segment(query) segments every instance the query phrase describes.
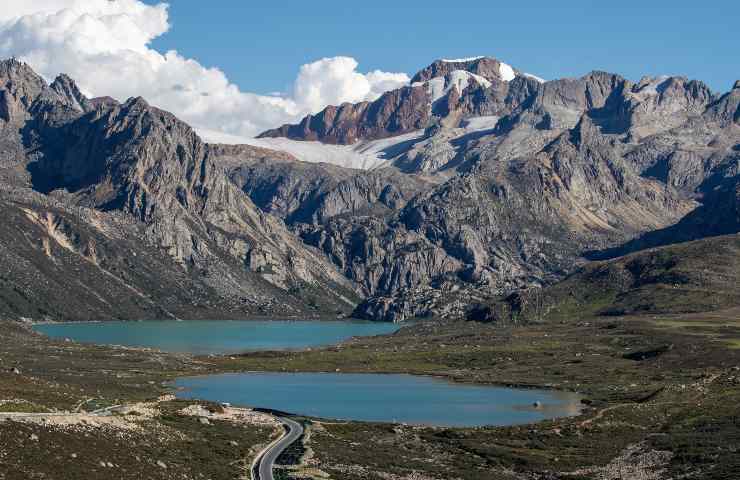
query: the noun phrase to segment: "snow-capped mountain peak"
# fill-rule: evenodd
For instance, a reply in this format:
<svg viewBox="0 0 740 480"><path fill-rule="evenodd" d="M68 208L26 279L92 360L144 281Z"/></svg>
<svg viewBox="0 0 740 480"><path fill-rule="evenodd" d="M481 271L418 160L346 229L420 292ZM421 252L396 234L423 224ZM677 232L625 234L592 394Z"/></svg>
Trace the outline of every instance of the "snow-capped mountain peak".
<svg viewBox="0 0 740 480"><path fill-rule="evenodd" d="M484 56L474 56L476 57L471 57L455 59L441 59L442 62L447 63L462 63L476 61L486 57Z"/></svg>
<svg viewBox="0 0 740 480"><path fill-rule="evenodd" d="M457 89L458 93L462 93L470 84L472 80L485 88L491 87L491 82L482 76L463 70L455 70L443 77L436 77L424 82L418 82L412 83L412 87L427 86L428 91L432 103L436 102L447 95L453 88Z"/></svg>
<svg viewBox="0 0 740 480"><path fill-rule="evenodd" d="M454 59L444 59L438 60L418 72L412 79L412 83L425 82L437 77L444 77L452 72L460 70L474 74L484 78L490 82L497 81L510 82L520 73L516 69L509 65L494 58L482 56L483 57L474 57Z"/></svg>

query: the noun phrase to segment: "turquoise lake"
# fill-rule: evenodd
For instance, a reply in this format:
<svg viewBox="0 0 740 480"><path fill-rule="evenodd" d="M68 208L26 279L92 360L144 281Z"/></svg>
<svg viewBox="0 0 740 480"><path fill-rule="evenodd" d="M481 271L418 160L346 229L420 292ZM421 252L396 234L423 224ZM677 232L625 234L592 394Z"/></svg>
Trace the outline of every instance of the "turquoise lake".
<svg viewBox="0 0 740 480"><path fill-rule="evenodd" d="M144 322L100 322L86 323L40 324L34 326L35 331L54 338L65 338L84 343L151 348L173 353L210 354L229 354L250 351L300 349L335 344L356 336L372 336L393 333L401 327L393 324L356 321L193 321L189 322L169 321L148 321Z"/></svg>
<svg viewBox="0 0 740 480"><path fill-rule="evenodd" d="M580 397L575 393L458 384L435 378L406 375L311 373L245 373L183 378L176 381L175 386L179 388L178 397L185 399L198 399L229 403L247 407L259 407L308 416L333 419L445 426L513 425L578 414ZM540 402L538 409L533 406L535 402Z"/></svg>

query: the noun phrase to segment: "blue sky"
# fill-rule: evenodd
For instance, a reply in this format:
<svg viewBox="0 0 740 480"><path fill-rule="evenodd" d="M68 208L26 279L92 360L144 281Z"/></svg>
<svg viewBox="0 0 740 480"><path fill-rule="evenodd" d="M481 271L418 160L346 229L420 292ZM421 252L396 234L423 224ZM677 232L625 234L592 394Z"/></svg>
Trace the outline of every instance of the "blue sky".
<svg viewBox="0 0 740 480"><path fill-rule="evenodd" d="M345 55L358 59L360 71L380 70L412 73L437 58L491 55L521 69L548 79L581 75L593 69L612 71L637 81L642 75L675 74L703 80L716 90L726 92L740 75L740 1L631 1L611 2L589 1L537 1L501 2L473 0L454 2L380 0L361 2L333 0L268 2L171 0L170 5L171 30L153 42L153 48L162 51L173 49L206 65L220 67L241 89L262 93L289 90L300 65L325 57Z"/></svg>
<svg viewBox="0 0 740 480"><path fill-rule="evenodd" d="M121 101L140 95L152 104L178 115L210 141L238 142L285 123L293 123L330 105L374 100L386 91L405 85L414 73L436 59L489 55L527 72L548 79L583 75L594 69L616 72L636 81L644 75L684 75L706 81L716 92L728 91L740 74L739 38L740 0L685 0L558 1L493 1L379 0L364 2L329 0L305 1L215 0L171 0L169 9L159 0L15 0L0 7L0 58L18 57L50 81L62 72L72 76L88 96L108 95Z"/></svg>

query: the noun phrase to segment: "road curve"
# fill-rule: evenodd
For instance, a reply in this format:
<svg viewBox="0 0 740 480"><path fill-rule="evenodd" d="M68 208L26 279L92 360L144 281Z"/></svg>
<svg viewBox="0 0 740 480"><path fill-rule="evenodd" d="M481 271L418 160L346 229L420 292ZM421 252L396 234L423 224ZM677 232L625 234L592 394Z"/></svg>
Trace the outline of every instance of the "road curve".
<svg viewBox="0 0 740 480"><path fill-rule="evenodd" d="M283 436L264 451L257 461L253 473L253 480L256 472L260 480L274 480L273 471L274 465L276 460L285 450L302 436L304 432L303 426L299 423L285 417L276 417L288 430Z"/></svg>

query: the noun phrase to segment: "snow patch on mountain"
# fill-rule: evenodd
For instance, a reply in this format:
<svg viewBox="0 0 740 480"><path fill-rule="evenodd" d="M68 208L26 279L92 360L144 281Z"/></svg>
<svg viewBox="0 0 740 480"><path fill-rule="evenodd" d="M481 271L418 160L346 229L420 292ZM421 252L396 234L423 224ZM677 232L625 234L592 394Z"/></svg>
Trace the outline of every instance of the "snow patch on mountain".
<svg viewBox="0 0 740 480"><path fill-rule="evenodd" d="M526 73L522 73L522 74L524 77L532 79L540 83L547 83L545 82L547 81L542 78L532 74Z"/></svg>
<svg viewBox="0 0 740 480"><path fill-rule="evenodd" d="M394 159L407 151L417 141L424 137L424 130L419 130L407 134L379 140L359 142L352 145L334 145L311 141L299 141L283 138L242 139L236 144L245 144L289 153L302 161L310 163L327 163L347 168L367 170L371 170L388 165Z"/></svg>
<svg viewBox="0 0 740 480"><path fill-rule="evenodd" d="M199 128L198 132L205 141L212 143L249 145L289 153L301 161L309 163L326 163L346 168L365 170L372 170L390 165L409 150L417 143L425 140L425 130L420 130L393 137L371 141L363 141L350 145L335 145L312 141L299 141L282 137L257 139L231 135L220 132ZM472 133L493 130L501 117L495 116L481 116L464 119L460 128L455 130L449 141L451 143Z"/></svg>
<svg viewBox="0 0 740 480"><path fill-rule="evenodd" d="M427 90L431 98L432 103L434 103L445 95L446 91L445 87L446 81L444 77L438 77L430 80L424 83L416 83L411 86L420 86L427 85Z"/></svg>
<svg viewBox="0 0 740 480"><path fill-rule="evenodd" d="M656 77L643 77L637 86L636 95L644 97L658 95L660 91L669 80L671 77L667 75L663 75Z"/></svg>
<svg viewBox="0 0 740 480"><path fill-rule="evenodd" d="M443 59L440 61L447 63L462 63L474 61L479 60L483 58L485 58L485 56L475 56L477 57L472 57L456 59Z"/></svg>
<svg viewBox="0 0 740 480"><path fill-rule="evenodd" d="M466 119L462 121L461 126L465 131L465 134L473 132L491 130L495 128L500 118L499 116L482 116L478 117L474 117Z"/></svg>
<svg viewBox="0 0 740 480"><path fill-rule="evenodd" d="M499 74L501 75L503 81L508 82L513 80L516 78L516 74L514 70L510 65L500 62L499 70Z"/></svg>
<svg viewBox="0 0 740 480"><path fill-rule="evenodd" d="M426 85L433 104L434 103L444 97L455 87L461 94L469 85L472 78L479 84L487 88L491 86L491 82L484 77L462 70L456 70L451 72L446 77L437 77L425 82L417 82L411 85L415 87Z"/></svg>

